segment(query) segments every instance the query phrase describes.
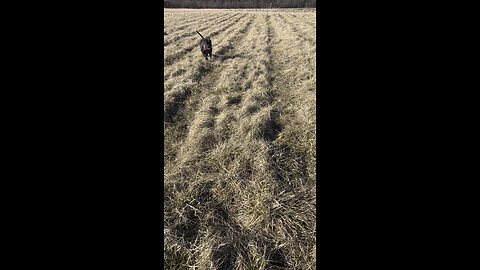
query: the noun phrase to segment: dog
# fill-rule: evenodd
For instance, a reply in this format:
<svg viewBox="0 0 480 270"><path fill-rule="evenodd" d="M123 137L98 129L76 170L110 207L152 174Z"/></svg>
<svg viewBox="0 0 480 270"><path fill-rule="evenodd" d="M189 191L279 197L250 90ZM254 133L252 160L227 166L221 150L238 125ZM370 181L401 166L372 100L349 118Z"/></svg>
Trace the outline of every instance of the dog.
<svg viewBox="0 0 480 270"><path fill-rule="evenodd" d="M206 60L208 60L208 54L212 59L212 43L209 37L205 39L198 31L196 31L201 37L202 38L199 44L200 45L200 49L202 53Z"/></svg>

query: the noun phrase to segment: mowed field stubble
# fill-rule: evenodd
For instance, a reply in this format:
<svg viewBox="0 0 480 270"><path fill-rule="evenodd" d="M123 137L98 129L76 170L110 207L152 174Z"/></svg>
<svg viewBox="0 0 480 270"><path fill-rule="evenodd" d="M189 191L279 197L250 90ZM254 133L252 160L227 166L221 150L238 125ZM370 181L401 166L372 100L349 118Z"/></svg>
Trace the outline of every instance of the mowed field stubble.
<svg viewBox="0 0 480 270"><path fill-rule="evenodd" d="M316 269L316 82L316 9L300 10L164 9L164 257L165 269ZM200 37L195 31L211 38L213 46L213 59L205 60L199 48Z"/></svg>

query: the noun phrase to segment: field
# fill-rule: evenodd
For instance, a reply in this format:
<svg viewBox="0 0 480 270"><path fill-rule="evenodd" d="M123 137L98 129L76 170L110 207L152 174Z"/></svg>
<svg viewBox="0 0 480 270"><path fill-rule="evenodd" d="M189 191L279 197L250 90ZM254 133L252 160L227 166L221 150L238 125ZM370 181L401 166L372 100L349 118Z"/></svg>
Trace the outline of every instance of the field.
<svg viewBox="0 0 480 270"><path fill-rule="evenodd" d="M234 10L164 9L164 235L164 262L166 269L315 269L316 265L316 91L316 10ZM199 49L200 36L195 31L211 38L213 45L213 59L205 60Z"/></svg>

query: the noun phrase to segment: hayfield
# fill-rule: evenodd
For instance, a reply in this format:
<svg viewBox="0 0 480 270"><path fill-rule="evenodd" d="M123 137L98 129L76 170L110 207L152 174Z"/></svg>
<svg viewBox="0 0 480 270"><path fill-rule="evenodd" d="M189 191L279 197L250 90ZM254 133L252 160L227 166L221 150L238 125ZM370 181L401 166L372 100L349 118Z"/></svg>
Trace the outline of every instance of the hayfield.
<svg viewBox="0 0 480 270"><path fill-rule="evenodd" d="M164 239L164 262L166 269L316 269L316 142L316 19L316 10L238 10L164 9ZM213 59L205 60L198 46L200 38L195 30L211 38L213 45Z"/></svg>

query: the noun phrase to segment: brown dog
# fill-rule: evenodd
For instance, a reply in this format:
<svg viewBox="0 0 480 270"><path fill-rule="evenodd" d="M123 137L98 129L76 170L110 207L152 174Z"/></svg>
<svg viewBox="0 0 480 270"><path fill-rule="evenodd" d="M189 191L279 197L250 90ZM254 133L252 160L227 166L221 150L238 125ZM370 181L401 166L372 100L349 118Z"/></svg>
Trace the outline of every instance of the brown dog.
<svg viewBox="0 0 480 270"><path fill-rule="evenodd" d="M196 31L201 37L202 38L199 45L200 45L200 50L205 57L207 61L208 59L207 55L209 55L211 59L212 57L212 43L210 39L210 38L205 39L198 31Z"/></svg>

